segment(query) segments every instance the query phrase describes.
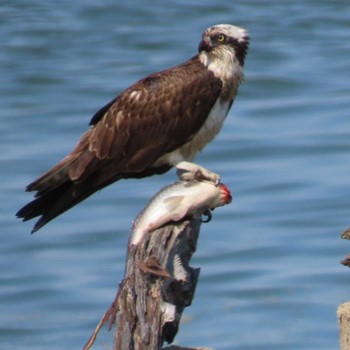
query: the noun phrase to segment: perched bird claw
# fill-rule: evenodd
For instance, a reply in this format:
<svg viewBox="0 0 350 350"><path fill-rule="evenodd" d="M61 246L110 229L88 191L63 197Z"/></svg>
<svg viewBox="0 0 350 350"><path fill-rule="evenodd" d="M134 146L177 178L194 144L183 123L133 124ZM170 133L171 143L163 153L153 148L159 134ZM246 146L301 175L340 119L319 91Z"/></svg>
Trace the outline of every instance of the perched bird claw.
<svg viewBox="0 0 350 350"><path fill-rule="evenodd" d="M195 163L183 161L176 165L177 170L177 174L180 180L185 181L206 181L211 182L217 185L220 183L220 176L217 174Z"/></svg>

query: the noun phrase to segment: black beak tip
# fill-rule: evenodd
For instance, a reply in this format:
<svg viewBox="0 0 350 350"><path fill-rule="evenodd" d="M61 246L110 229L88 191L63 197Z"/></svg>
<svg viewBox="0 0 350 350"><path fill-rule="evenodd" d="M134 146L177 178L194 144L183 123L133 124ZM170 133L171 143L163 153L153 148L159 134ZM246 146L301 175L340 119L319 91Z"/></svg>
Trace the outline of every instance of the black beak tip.
<svg viewBox="0 0 350 350"><path fill-rule="evenodd" d="M212 47L209 42L203 39L199 44L198 48L198 52L205 51L209 51L213 48Z"/></svg>

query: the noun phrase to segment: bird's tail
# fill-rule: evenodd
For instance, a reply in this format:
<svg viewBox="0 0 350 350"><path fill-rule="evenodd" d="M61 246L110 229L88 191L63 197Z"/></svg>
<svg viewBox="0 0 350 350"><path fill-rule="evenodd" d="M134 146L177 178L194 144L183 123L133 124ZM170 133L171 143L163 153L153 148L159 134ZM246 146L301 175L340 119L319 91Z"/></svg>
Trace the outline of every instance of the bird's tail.
<svg viewBox="0 0 350 350"><path fill-rule="evenodd" d="M26 191L36 191L35 199L27 204L16 213L16 216L20 218L24 221L30 220L36 217L40 217L32 229L32 233L34 233L50 221L99 190L122 178L139 178L156 174L161 174L169 170L171 166L166 164L156 168L151 167L141 172L132 172L125 174L118 173L115 162L107 161L99 167L91 152L84 153L73 153L64 159L49 171L27 186Z"/></svg>
<svg viewBox="0 0 350 350"><path fill-rule="evenodd" d="M100 184L96 185L96 178L89 176L78 181L74 181L69 173L74 162L74 158L66 158L36 180L27 186L26 191L36 191L35 199L27 204L16 213L16 216L26 221L34 218L40 216L33 229L32 234L53 219L85 199L104 186Z"/></svg>
<svg viewBox="0 0 350 350"><path fill-rule="evenodd" d="M86 198L96 191L90 188L88 191L79 191L78 194L72 181L67 181L55 188L40 195L40 194L32 201L19 210L16 214L16 216L26 221L34 218L40 216L39 220L35 224L31 232L33 233L42 227L47 223Z"/></svg>

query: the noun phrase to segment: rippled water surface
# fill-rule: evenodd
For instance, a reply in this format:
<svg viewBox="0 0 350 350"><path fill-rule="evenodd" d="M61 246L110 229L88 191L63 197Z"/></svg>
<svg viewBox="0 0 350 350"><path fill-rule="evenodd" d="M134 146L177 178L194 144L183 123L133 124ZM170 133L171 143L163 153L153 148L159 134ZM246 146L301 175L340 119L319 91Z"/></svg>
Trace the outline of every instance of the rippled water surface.
<svg viewBox="0 0 350 350"><path fill-rule="evenodd" d="M33 236L29 233L34 222L22 223L14 217L15 212L32 197L23 191L27 184L63 157L73 147L95 111L126 87L146 74L180 63L195 54L201 33L208 26L219 23L232 23L249 29L252 39L246 66L246 80L218 138L197 157L198 162L220 174L234 194L234 204L215 210L212 222L203 226L192 265L202 269L193 305L185 310L182 324L176 340L180 345L213 347L218 350L338 349L337 305L349 299L349 270L338 263L350 250L350 244L338 237L350 224L349 208L350 200L349 178L350 140L349 96L350 52L350 9L348 1L181 1L124 2L110 1L12 1L0 5L1 122L0 127L0 224L1 230L0 349L79 349L84 345L102 315L113 300L117 285L123 274L126 241L131 222L147 201L159 188L174 180L174 172L158 177L120 182L97 194L53 222ZM101 330L95 349L111 349L113 333Z"/></svg>

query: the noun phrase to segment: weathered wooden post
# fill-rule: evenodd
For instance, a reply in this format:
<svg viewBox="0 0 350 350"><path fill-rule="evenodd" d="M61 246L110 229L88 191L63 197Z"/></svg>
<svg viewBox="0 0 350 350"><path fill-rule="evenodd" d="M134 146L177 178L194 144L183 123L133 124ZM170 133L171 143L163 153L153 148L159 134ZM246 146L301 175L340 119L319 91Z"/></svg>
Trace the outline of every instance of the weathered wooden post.
<svg viewBox="0 0 350 350"><path fill-rule="evenodd" d="M114 350L134 349L139 350L157 350L162 348L165 341L169 343L173 341L178 330L180 319L184 308L190 305L193 299L199 273L199 269L189 268L189 261L195 250L201 222L199 217L173 224L169 224L147 235L139 246L133 247L129 250L124 280L120 287L116 323Z"/></svg>
<svg viewBox="0 0 350 350"><path fill-rule="evenodd" d="M102 318L95 331L84 349L90 348L103 324L109 321L111 326L115 321L116 326L113 350L161 350L165 342L172 343L177 333L181 316L185 307L190 305L193 299L200 270L189 266L191 258L196 249L203 214L211 218L210 209L230 203L232 199L229 189L219 182L219 176L198 165L191 163L183 162L178 165L178 174L180 181L166 187L154 196L146 208L142 211L134 222L133 229L128 245L125 274L123 280L120 284L115 300L110 308ZM171 346L166 349L187 349L176 346Z"/></svg>
<svg viewBox="0 0 350 350"><path fill-rule="evenodd" d="M340 337L340 350L349 350L350 348L350 302L346 302L338 306L338 308L337 313L339 325Z"/></svg>
<svg viewBox="0 0 350 350"><path fill-rule="evenodd" d="M340 343L340 350L350 350L350 302L346 302L338 306L337 313L338 321L339 325ZM348 240L350 239L350 227L341 234L341 238ZM340 263L346 266L350 267L350 255L347 255Z"/></svg>

